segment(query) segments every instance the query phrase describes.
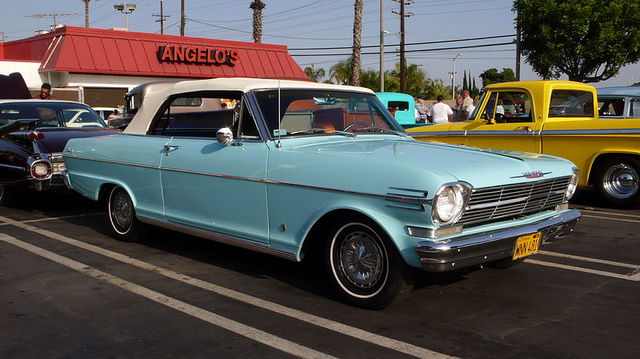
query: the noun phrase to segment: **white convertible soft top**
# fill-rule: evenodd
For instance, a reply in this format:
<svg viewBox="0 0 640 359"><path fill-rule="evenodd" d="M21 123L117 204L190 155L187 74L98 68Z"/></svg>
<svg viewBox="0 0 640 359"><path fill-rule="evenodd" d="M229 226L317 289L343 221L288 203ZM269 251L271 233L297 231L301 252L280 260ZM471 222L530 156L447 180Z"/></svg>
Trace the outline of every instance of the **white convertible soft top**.
<svg viewBox="0 0 640 359"><path fill-rule="evenodd" d="M319 89L343 91L364 92L375 94L372 90L366 88L342 85L324 84L306 81L267 79L245 78L216 78L216 79L180 81L164 89L150 92L145 98L140 108L124 132L130 134L146 134L150 125L151 121L158 109L167 98L173 94L186 93L200 91L214 91L218 90L227 91L235 91L246 92L258 89L276 89L279 87L282 89Z"/></svg>

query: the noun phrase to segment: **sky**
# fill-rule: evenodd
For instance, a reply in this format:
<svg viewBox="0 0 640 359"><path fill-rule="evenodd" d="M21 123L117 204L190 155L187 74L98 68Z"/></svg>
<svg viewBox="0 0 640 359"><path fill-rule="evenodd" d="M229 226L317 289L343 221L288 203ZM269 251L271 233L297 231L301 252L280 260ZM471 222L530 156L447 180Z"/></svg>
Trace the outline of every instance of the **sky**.
<svg viewBox="0 0 640 359"><path fill-rule="evenodd" d="M456 86L461 86L464 71L476 78L478 87L482 87L479 74L491 68L515 70L516 62L514 39L514 14L511 10L513 0L414 0L412 4L406 5L405 30L406 57L409 64L418 64L430 79L441 79L446 86L451 84L451 73L455 64ZM354 8L354 0L262 0L267 5L263 12L263 43L286 45L290 52L301 67L323 68L328 75L331 66L348 58L351 54ZM7 42L34 36L35 31L47 29L55 23L73 26L85 26L84 0L21 0L0 0L5 5L0 16L0 40ZM185 36L252 42L252 10L248 7L253 0L184 0L186 17ZM164 34L180 35L181 0L90 0L90 27L105 29L125 26L125 15L113 8L116 3L136 4L136 10L128 15L129 31L152 33L160 33L160 6L162 2L165 17ZM364 69L380 70L380 0L364 0L362 44L362 64ZM392 0L383 0L385 60L384 69L390 71L399 60L400 25L399 2ZM618 76L603 82L593 83L595 87L622 86L640 82L640 63L623 67ZM540 78L522 58L521 67L521 80L536 80Z"/></svg>

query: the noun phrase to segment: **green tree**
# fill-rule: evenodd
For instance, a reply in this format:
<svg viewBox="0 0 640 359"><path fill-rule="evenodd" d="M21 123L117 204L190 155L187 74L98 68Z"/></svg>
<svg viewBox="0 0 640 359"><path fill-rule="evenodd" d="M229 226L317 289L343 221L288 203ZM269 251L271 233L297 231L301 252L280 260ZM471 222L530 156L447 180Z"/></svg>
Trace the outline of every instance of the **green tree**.
<svg viewBox="0 0 640 359"><path fill-rule="evenodd" d="M329 74L330 80L334 81L338 84L347 84L351 77L352 65L352 57L349 57L347 60L341 61L331 67Z"/></svg>
<svg viewBox="0 0 640 359"><path fill-rule="evenodd" d="M320 82L321 79L325 77L326 71L322 68L320 68L316 70L314 65L312 64L311 66L307 66L304 70L308 77L312 79L317 82Z"/></svg>
<svg viewBox="0 0 640 359"><path fill-rule="evenodd" d="M420 68L420 65L414 64L408 64L405 69L406 87L405 92L413 96L423 95L425 88L425 81L427 77L426 73ZM400 64L399 62L395 64L395 69L388 73L391 81L388 91L392 92L396 92L400 91ZM385 88L387 88L386 81L385 83Z"/></svg>
<svg viewBox="0 0 640 359"><path fill-rule="evenodd" d="M495 83L507 82L516 80L515 75L512 69L508 68L503 68L502 72L498 72L498 70L494 68L484 71L480 76L483 82L483 86L486 86Z"/></svg>
<svg viewBox="0 0 640 359"><path fill-rule="evenodd" d="M436 99L438 95L443 95L445 99L450 99L451 93L451 87L445 85L443 79L431 79L429 78L425 80L425 86L423 96L429 99Z"/></svg>
<svg viewBox="0 0 640 359"><path fill-rule="evenodd" d="M640 58L640 2L624 0L515 0L512 8L516 13L516 24L521 32L521 48L524 56L535 72L546 79L557 78L564 74L571 80L583 82L594 82L606 80L616 75L622 66L638 62Z"/></svg>

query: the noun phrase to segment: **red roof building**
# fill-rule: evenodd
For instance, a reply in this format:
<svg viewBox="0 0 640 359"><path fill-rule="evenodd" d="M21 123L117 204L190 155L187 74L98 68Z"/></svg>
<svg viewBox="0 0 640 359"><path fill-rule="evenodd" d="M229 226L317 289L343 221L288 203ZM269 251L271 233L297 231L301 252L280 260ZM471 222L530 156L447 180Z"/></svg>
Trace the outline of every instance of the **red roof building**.
<svg viewBox="0 0 640 359"><path fill-rule="evenodd" d="M309 78L288 53L286 46L257 43L217 40L211 39L65 26L48 33L29 38L0 44L0 74L20 72L31 89L38 91L42 82L49 82L54 88L54 94L59 98L67 92L77 99L95 106L115 106L119 103L104 103L111 101L121 101L127 90L143 83L153 81L226 77L244 77Z"/></svg>

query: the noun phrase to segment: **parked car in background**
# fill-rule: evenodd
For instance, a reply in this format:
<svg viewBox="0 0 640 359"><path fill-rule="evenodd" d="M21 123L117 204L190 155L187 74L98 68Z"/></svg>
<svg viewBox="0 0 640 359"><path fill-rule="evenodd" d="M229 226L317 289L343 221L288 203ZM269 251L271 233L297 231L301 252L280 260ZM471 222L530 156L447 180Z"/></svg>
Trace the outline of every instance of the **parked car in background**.
<svg viewBox="0 0 640 359"><path fill-rule="evenodd" d="M128 125L140 107L144 99L149 92L163 89L175 83L177 81L160 81L156 82L151 82L142 84L135 87L125 94L124 103L125 103L123 111L116 113L106 119L107 125L110 127L123 129Z"/></svg>
<svg viewBox="0 0 640 359"><path fill-rule="evenodd" d="M148 224L176 230L297 261L309 259L325 268L331 285L348 303L378 310L409 294L418 268L433 273L495 263L510 265L520 262L544 245L570 234L581 213L567 208L579 176L573 164L566 160L546 155L485 150L416 141L405 133L372 91L364 88L282 80L221 78L181 82L148 94L131 123L122 133L110 136L69 140L64 154L69 186L90 199L106 201L108 221L116 238L132 241L142 238Z"/></svg>
<svg viewBox="0 0 640 359"><path fill-rule="evenodd" d="M66 189L61 174L65 170L61 152L69 138L96 136L119 132L112 130L107 130L104 121L88 106L77 102L46 100L0 100L0 205L10 204L17 200L19 190L27 188L40 191L50 189Z"/></svg>
<svg viewBox="0 0 640 359"><path fill-rule="evenodd" d="M627 86L623 87L617 87L597 88L599 114L602 119L627 118L640 118L640 86Z"/></svg>
<svg viewBox="0 0 640 359"><path fill-rule="evenodd" d="M403 128L410 128L416 126L421 126L425 123L416 123L416 118L415 99L410 95L401 93L383 92L378 92L376 95Z"/></svg>
<svg viewBox="0 0 640 359"><path fill-rule="evenodd" d="M103 120L106 123L109 118L113 113L118 114L119 110L117 108L109 107L92 107L92 108Z"/></svg>
<svg viewBox="0 0 640 359"><path fill-rule="evenodd" d="M547 154L566 158L576 164L581 172L579 187L593 186L599 195L613 207L627 208L640 205L640 118L610 119L598 116L598 101L595 87L586 84L568 81L524 81L493 84L486 87L477 106L466 122L441 124L425 127L418 127L407 130L409 134L420 140L489 148ZM497 110L502 102L506 106L503 111Z"/></svg>

